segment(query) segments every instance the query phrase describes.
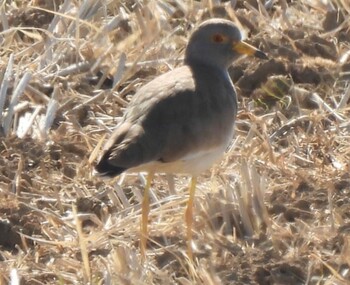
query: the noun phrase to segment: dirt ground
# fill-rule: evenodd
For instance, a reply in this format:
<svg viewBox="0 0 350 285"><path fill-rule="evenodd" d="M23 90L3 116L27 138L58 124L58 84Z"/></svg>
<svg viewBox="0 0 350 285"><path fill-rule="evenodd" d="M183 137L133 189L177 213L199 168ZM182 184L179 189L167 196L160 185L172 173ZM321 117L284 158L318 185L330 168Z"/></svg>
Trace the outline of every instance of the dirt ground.
<svg viewBox="0 0 350 285"><path fill-rule="evenodd" d="M263 285L306 284L350 284L350 107L350 5L347 0L211 1L107 1L5 1L1 4L0 49L0 284L259 284ZM145 175L127 174L112 180L102 180L92 175L91 171L102 145L122 116L129 100L141 86L156 76L182 64L183 53L190 31L202 21L214 17L230 19L239 24L247 41L265 52L270 59L240 58L229 70L239 96L239 110L233 142L221 162L200 176L195 200L194 261L187 258L184 216L188 194L189 177L157 175L152 186L149 241L146 262L141 262L139 243L140 204L145 181ZM175 193L169 190L168 180L175 181Z"/></svg>

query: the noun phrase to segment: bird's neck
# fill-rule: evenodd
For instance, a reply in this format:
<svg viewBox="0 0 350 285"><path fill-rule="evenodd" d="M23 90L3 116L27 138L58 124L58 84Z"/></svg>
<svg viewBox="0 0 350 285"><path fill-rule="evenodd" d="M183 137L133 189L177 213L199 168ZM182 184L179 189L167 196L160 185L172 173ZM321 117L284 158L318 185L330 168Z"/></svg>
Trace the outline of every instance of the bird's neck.
<svg viewBox="0 0 350 285"><path fill-rule="evenodd" d="M209 71L213 71L223 73L228 73L228 66L223 66L219 65L215 62L211 62L206 59L206 60L195 59L191 58L185 58L184 63L189 66L190 66L192 70L201 70L202 72L205 70Z"/></svg>
<svg viewBox="0 0 350 285"><path fill-rule="evenodd" d="M212 64L209 62L205 62L198 60L191 59L187 58L184 63L190 67L193 73L197 74L198 73L205 73L209 74L215 72L213 73L219 74L225 78L231 81L231 80L228 73L228 68L225 66L220 66L216 64Z"/></svg>

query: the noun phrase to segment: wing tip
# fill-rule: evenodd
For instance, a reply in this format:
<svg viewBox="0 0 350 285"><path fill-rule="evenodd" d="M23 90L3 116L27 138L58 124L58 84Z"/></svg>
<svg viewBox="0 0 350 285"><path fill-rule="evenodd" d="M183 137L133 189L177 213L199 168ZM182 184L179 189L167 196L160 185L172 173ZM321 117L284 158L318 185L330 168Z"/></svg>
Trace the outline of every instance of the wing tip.
<svg viewBox="0 0 350 285"><path fill-rule="evenodd" d="M102 158L93 169L93 175L99 177L107 177L112 178L119 175L125 171L127 169L126 168L115 166L111 164L110 164L108 160Z"/></svg>

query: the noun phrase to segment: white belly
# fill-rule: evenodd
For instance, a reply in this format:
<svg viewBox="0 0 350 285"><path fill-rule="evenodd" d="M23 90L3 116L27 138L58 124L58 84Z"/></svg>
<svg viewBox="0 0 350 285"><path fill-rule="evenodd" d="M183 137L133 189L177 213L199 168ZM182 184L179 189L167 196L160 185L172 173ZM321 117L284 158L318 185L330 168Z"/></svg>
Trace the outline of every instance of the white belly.
<svg viewBox="0 0 350 285"><path fill-rule="evenodd" d="M143 172L166 173L173 173L186 174L197 175L204 171L208 169L223 156L223 152L224 153L231 140L233 134L231 133L223 143L215 148L213 148L191 153L179 160L171 162L165 162L155 161L144 164L134 168L130 168L127 172Z"/></svg>

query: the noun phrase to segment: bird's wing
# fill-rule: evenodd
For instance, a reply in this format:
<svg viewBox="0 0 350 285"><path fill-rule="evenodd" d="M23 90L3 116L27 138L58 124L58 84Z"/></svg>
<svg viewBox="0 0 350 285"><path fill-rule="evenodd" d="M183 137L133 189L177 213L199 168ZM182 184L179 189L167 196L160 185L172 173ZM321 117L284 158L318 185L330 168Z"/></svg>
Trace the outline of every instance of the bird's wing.
<svg viewBox="0 0 350 285"><path fill-rule="evenodd" d="M169 162L178 160L196 151L200 152L208 148L215 147L223 139L221 134L228 133L232 126L234 115L232 105L234 100L231 93L233 89L221 84L215 84L223 90L213 90L204 82L197 82L196 78L188 67L184 66L167 73L148 83L135 94L128 108L123 121L106 144L104 153L98 165L123 170L154 161ZM224 98L218 104L216 94L227 94ZM226 112L226 116L220 112Z"/></svg>

